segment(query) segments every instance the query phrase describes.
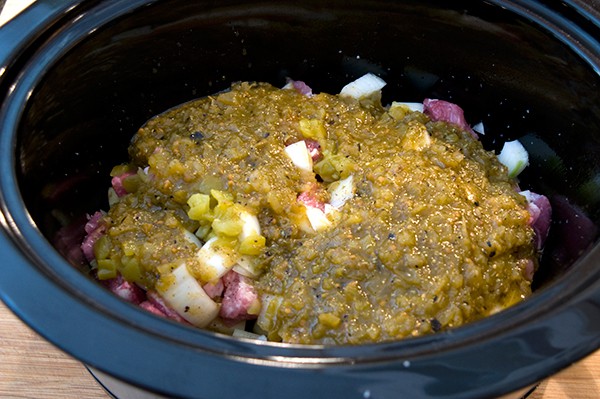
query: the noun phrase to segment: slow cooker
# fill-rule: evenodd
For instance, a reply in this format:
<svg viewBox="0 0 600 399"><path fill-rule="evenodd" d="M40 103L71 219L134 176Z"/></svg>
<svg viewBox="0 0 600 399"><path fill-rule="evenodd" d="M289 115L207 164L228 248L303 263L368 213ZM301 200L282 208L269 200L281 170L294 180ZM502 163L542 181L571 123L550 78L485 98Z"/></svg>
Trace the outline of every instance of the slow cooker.
<svg viewBox="0 0 600 399"><path fill-rule="evenodd" d="M600 5L597 1L461 0L452 2L429 0L236 1L134 0L39 0L0 30L0 299L40 335L90 367L99 378L116 381L142 394L186 398L280 397L383 398L466 398L517 397L541 380L600 348L600 248L597 243L600 206ZM521 178L522 184L551 198L553 221L531 298L505 311L466 326L420 338L360 346L300 346L235 338L195 329L153 316L119 299L68 262L52 243L60 215L74 218L104 207L110 167L127 159L127 144L137 128L152 116L181 103L225 89L234 81L264 81L283 86L287 77L305 81L318 91L331 92L369 71L388 81L383 100L421 101L425 97L445 99L462 105L469 121L482 121L487 131L481 141L494 151L506 140L520 139L530 154L530 165Z"/></svg>

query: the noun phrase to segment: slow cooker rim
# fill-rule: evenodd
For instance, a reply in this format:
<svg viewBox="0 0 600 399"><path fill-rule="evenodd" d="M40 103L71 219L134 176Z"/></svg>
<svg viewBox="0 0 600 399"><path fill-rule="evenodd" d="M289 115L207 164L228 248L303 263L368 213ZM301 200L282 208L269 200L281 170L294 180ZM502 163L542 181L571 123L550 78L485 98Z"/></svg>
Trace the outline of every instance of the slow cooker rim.
<svg viewBox="0 0 600 399"><path fill-rule="evenodd" d="M16 250L25 255L29 249L33 248L35 253L48 253L52 254L49 259L38 258L33 260L36 270L47 274L58 269L64 271L68 277L64 282L51 273L54 280L53 284L61 285L69 291L73 298L84 299L91 308L98 304L93 300L100 299L100 303L110 304L101 311L124 321L128 322L132 328L142 328L147 331L145 323L149 322L153 325L166 325L164 332L190 330L185 327L144 314L131 306L115 298L109 293L89 280L82 285L83 290L75 290L65 282L75 278L71 273L79 273L55 252L54 248L49 244L35 225L25 209L20 209L18 204L22 202L18 190L17 178L14 169L10 175L3 174L0 178L0 190L2 194L0 199L3 216L6 220L2 223L5 231L10 233L12 240L9 251ZM564 307L568 306L569 302L563 299L571 299L559 295L564 294L564 285L568 285L574 277L568 273L566 277L571 276L567 281L563 280L531 298L526 302L535 301L541 302L545 305L543 315L553 309L553 304L560 304ZM13 114L13 119L7 118L13 122L8 124L9 128L3 135L0 147L3 153L0 157L2 170L6 170L7 164L15 165L14 152L17 128L16 121L21 119ZM443 345L438 342L440 336L433 336L414 340L407 340L394 343L376 344L375 346L382 348L382 352L401 351L403 347L421 340L424 346L432 345L437 353ZM475 324L477 326L488 324L515 317L524 319L525 315L532 316L523 308L526 304L521 304ZM16 106L15 96L27 94L26 86L17 86L5 103L4 108L6 104ZM475 331L469 334L464 332L475 325L469 325L452 331L447 335L452 335L453 339L460 335L475 336ZM588 255L587 260L578 261L573 269L584 263L593 262L592 258L597 257L598 248L594 248ZM322 352L324 348L308 348L292 348L292 350L301 349L314 356L315 350ZM593 285L591 277L585 279L585 284L580 281L578 287L589 286ZM338 349L344 352L346 348L325 348L335 354ZM25 310L15 306L18 312L27 318ZM86 299L84 294L90 292L94 294L91 300ZM574 293L572 297L581 297L586 291ZM3 156L9 147L11 151L10 158ZM15 305L10 298L3 298L10 305ZM365 349L372 353L374 348L364 345ZM3 108L3 113L0 117L1 121L7 117ZM80 282L86 279L82 275L78 275ZM286 349L275 344L276 350ZM136 316L130 320L125 320L131 315ZM237 345L244 340L234 340ZM597 278L599 273L595 273L592 278ZM23 238L28 238L32 241L24 241ZM554 301L544 301L547 299L554 299ZM199 334L193 329L194 335ZM4 196L8 191L9 197ZM488 338L493 339L497 334ZM566 359L564 365L570 361ZM10 141L10 146L5 145ZM255 346L256 342L249 345ZM200 334L206 336L202 331ZM9 131L11 135L5 133ZM269 346L274 344L265 344ZM481 339L480 335L477 340Z"/></svg>
<svg viewBox="0 0 600 399"><path fill-rule="evenodd" d="M535 23L543 29L553 34L555 38L565 44L582 58L589 64L597 74L600 74L600 45L591 33L581 28L573 21L561 15L558 10L553 9L547 2L524 0L498 0L497 2L512 11ZM590 6L579 0L569 0L562 3L566 6L565 10L573 10L574 14L585 17L585 13L589 11ZM600 27L600 20L596 20L596 16L589 15L589 19L598 27ZM589 50L594 48L594 52Z"/></svg>
<svg viewBox="0 0 600 399"><path fill-rule="evenodd" d="M21 100L26 102L28 96L43 77L43 71L47 68L42 61L47 57L42 54L45 48L53 48L51 42L37 50L37 57L42 59L41 60L34 57L24 69L22 74L18 79L14 90L9 95L6 101L9 105L6 112L10 115L4 116L10 120L20 120L21 115L18 113L23 111L24 107L15 106L11 108L9 104L19 104ZM22 214L20 214L21 208L9 205L23 203L22 197L18 196L6 199L3 198L3 207L6 215L17 215L19 220L10 220L9 225L13 227L16 236L21 237L29 237L30 242L36 242L36 248L31 248L27 247L27 241L19 240L20 245L25 252L34 253L49 253L54 251L43 236L36 227L34 222L24 209ZM72 31L76 29L79 23L85 26L81 29L78 35L76 31L74 36L80 40L85 36L80 33L85 32L93 31L99 26L116 16L113 12L113 8L104 9L99 13L95 11L93 19L96 26L89 27L85 25L86 19L84 14L77 19L77 24L73 24L60 34L69 35L73 35ZM81 299L86 300L87 296L92 288L86 285L85 290L74 290L74 284L67 284L55 275L52 275L52 270L56 270L58 263L73 268L59 256L56 258L52 257L50 265L46 264L46 260L40 258L33 260L40 265L44 265L43 268L48 275L54 278L67 289L70 290ZM4 167L7 168L9 163L16 166L16 161L14 158L14 152L16 148L16 132L18 127L9 123L8 127L13 133L12 139L10 143L3 141L2 149L11 149L10 154L0 157L5 163ZM3 182L4 192L10 195L14 194L18 194L18 185L15 170L10 174L4 174ZM137 8L155 1L141 0L135 3L127 2L127 7L119 7L119 3L115 4L114 10L118 10L120 16ZM47 58L46 63L50 66L66 53L70 47L64 46ZM562 287L556 288L548 288L552 291L556 289L556 293L552 292L548 294L549 297L556 298L558 293L565 293ZM439 335L434 338L428 337L434 342L428 342L426 346L433 344L442 345L438 340ZM68 276L64 273L61 277L67 277L65 281L76 282L73 276ZM55 41L64 42L64 40L59 33L54 39ZM112 313L111 309L115 309L111 303L111 307L102 310ZM102 294L107 294L108 297L112 296L100 288ZM317 346L311 349L322 350L322 346ZM123 314L123 309L119 309L118 315ZM73 41L70 46L76 45L78 41ZM9 136L5 134L2 140L6 140ZM517 307L515 313L519 313L522 311ZM453 329L453 338L456 338L456 334ZM304 346L298 348L307 349L310 347ZM106 18L98 18L106 14ZM98 302L94 301L95 306L98 306ZM4 183L4 181L10 176L9 180ZM403 341L413 342L409 339ZM22 97L19 99L19 91ZM562 299L557 303L563 303ZM29 76L30 81L26 81ZM545 299L539 302L545 302ZM485 320L481 322L486 324ZM499 3L507 3L503 1ZM480 335L477 339L481 339Z"/></svg>

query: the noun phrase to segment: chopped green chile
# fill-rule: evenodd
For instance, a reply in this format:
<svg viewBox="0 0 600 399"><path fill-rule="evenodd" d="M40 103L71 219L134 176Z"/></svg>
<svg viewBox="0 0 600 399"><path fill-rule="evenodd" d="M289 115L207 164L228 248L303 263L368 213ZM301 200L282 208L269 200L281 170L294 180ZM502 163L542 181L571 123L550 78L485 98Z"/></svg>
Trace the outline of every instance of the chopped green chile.
<svg viewBox="0 0 600 399"><path fill-rule="evenodd" d="M139 171L123 180L127 194L119 198L107 213L107 234L95 245L99 274L110 276L117 271L147 289L169 286L163 265L183 263L200 284L214 283L215 270L207 271L198 254L201 245L215 237L227 243L228 261L249 262L257 275L253 281L262 305L253 331L272 340L305 344L356 344L385 341L439 332L482 318L517 303L532 294L530 280L523 274L524 264L538 261L525 198L515 190L516 181L508 176L506 168L469 133L445 122L433 122L425 114L404 108L391 111L381 105L377 96L369 101L322 93L308 96L291 89L279 89L264 83L237 83L226 92L181 105L148 121L136 134L129 149L131 163L114 171ZM312 171L299 170L285 152L286 146L304 140L313 140L321 151ZM330 206L330 192L344 180L348 185ZM243 222L249 214L257 220L261 231L250 230Z"/></svg>

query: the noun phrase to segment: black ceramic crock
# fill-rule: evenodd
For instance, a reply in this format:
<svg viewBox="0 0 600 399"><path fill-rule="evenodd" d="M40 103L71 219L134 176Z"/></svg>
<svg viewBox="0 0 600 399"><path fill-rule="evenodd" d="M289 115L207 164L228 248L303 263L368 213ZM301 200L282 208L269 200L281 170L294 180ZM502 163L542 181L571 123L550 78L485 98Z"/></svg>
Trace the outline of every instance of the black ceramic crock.
<svg viewBox="0 0 600 399"><path fill-rule="evenodd" d="M600 9L597 2L502 0L476 1L280 1L40 0L0 31L0 298L23 320L51 342L91 367L139 389L172 397L215 398L314 398L491 398L522 391L600 347L600 249L597 244L600 215ZM522 177L521 186L549 196L554 212L551 232L535 282L535 294L519 305L481 321L454 330L420 338L366 346L308 347L247 341L189 328L145 313L115 297L68 263L52 244L60 216L74 218L107 206L108 170L127 158L126 146L138 127L149 117L188 100L226 89L232 81L251 80L283 85L287 77L305 81L317 91L334 92L366 72L374 72L388 81L383 100L421 101L425 97L442 98L462 105L471 124L483 121L487 131L481 140L494 151L505 141L519 138L529 151L531 164Z"/></svg>

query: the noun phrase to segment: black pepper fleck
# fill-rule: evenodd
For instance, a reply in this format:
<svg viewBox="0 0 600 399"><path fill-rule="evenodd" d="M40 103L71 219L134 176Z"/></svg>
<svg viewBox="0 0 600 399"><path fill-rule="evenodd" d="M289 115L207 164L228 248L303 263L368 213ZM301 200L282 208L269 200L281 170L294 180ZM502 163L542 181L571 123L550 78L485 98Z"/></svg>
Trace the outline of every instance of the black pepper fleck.
<svg viewBox="0 0 600 399"><path fill-rule="evenodd" d="M204 134L198 131L196 131L192 133L191 132L190 137L191 139L197 142L202 140L204 138Z"/></svg>
<svg viewBox="0 0 600 399"><path fill-rule="evenodd" d="M436 332L440 331L442 327L441 323L438 319L434 318L433 317L430 321L431 327L434 332Z"/></svg>

